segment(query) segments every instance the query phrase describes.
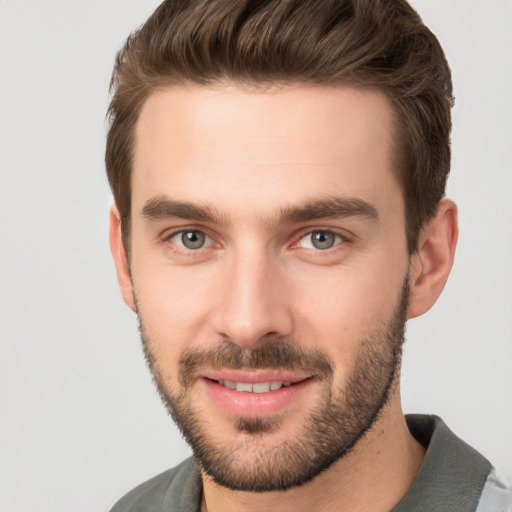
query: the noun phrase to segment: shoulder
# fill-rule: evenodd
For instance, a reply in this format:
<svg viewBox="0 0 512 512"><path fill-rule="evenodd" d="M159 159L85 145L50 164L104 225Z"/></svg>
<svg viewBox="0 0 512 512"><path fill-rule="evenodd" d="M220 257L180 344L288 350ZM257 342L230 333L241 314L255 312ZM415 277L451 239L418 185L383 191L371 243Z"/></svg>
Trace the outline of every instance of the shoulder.
<svg viewBox="0 0 512 512"><path fill-rule="evenodd" d="M200 474L193 459L189 458L179 465L160 474L141 484L132 490L118 501L110 511L114 512L196 512L200 501L202 489Z"/></svg>
<svg viewBox="0 0 512 512"><path fill-rule="evenodd" d="M410 432L427 450L421 467L411 487L398 505L394 507L393 512L429 511L434 510L440 512L475 512L480 500L492 470L492 466L490 462L473 448L456 436L439 417L428 415L407 415L406 419ZM478 509L478 512L501 512L503 509ZM507 508L503 510L509 512Z"/></svg>
<svg viewBox="0 0 512 512"><path fill-rule="evenodd" d="M512 512L512 488L506 484L495 468L494 467L487 479L482 492L476 512Z"/></svg>

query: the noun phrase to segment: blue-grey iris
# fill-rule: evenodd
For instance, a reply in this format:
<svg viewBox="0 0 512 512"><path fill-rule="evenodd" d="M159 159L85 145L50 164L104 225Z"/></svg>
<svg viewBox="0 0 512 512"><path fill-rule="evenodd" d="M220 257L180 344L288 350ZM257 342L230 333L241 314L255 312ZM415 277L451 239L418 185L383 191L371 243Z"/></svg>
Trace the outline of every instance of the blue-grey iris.
<svg viewBox="0 0 512 512"><path fill-rule="evenodd" d="M327 231L316 231L311 234L311 243L316 249L323 250L331 248L334 244L336 235L334 233Z"/></svg>
<svg viewBox="0 0 512 512"><path fill-rule="evenodd" d="M189 249L198 249L204 246L205 240L205 234L199 231L184 231L181 236L181 240L184 246Z"/></svg>

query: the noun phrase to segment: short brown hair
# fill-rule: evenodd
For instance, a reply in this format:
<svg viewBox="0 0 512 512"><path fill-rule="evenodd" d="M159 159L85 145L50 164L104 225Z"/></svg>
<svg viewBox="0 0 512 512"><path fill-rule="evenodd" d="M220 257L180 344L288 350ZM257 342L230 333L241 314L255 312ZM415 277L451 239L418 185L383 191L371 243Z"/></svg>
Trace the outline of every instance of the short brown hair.
<svg viewBox="0 0 512 512"><path fill-rule="evenodd" d="M108 112L110 122L106 150L106 165L109 182L120 214L125 246L129 250L131 191L130 179L134 147L135 127L141 107L150 94L158 89L188 82L206 85L226 80L258 86L280 83L319 85L347 84L377 88L385 93L393 106L395 114L395 163L405 199L408 252L415 252L419 230L433 215L443 195L450 166L450 143L452 90L450 70L439 42L405 0L165 0L140 29L131 34L117 56L111 83L112 98Z"/></svg>

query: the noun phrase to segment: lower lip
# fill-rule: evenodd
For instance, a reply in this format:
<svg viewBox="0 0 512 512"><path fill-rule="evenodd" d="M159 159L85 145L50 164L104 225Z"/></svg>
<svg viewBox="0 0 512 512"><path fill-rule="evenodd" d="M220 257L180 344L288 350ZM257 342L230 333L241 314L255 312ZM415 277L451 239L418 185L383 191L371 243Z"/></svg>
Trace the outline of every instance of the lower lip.
<svg viewBox="0 0 512 512"><path fill-rule="evenodd" d="M203 377L200 381L215 404L219 406L223 411L230 415L238 417L261 417L278 414L298 401L301 397L313 383L313 379L310 378L295 384L265 393L241 392L227 388L215 381Z"/></svg>

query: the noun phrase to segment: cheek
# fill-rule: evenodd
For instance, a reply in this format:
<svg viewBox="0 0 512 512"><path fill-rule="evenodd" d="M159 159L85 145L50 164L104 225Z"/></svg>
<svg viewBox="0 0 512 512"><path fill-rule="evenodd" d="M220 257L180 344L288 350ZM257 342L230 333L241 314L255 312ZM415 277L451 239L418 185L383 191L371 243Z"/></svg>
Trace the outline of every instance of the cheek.
<svg viewBox="0 0 512 512"><path fill-rule="evenodd" d="M133 279L139 314L153 349L163 353L179 354L187 347L205 338L206 323L205 319L211 307L211 301L215 295L212 286L212 280L203 275L200 269L190 267L177 269L171 266L150 265L139 268L134 264L133 273Z"/></svg>
<svg viewBox="0 0 512 512"><path fill-rule="evenodd" d="M387 272L369 271L367 267L359 269L345 269L335 272L331 271L328 276L312 276L309 280L303 275L299 286L294 288L297 338L301 343L314 346L323 351L333 359L337 367L343 371L351 370L362 341L376 332L385 330L400 300L405 270L397 267L395 272L392 265Z"/></svg>

